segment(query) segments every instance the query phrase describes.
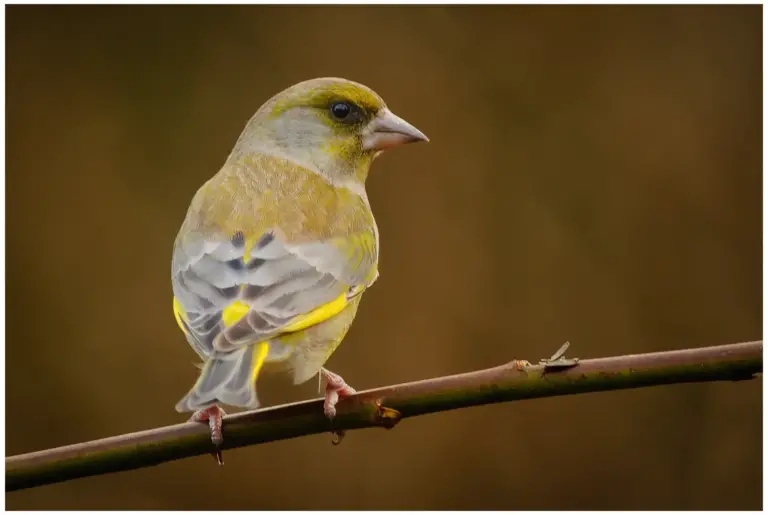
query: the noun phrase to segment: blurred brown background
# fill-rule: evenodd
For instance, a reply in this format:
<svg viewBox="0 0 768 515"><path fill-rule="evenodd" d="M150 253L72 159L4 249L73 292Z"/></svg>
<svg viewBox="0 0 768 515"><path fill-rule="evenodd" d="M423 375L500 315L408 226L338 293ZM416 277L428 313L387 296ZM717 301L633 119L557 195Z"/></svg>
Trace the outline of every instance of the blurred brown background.
<svg viewBox="0 0 768 515"><path fill-rule="evenodd" d="M728 343L761 338L761 7L520 7L221 7L15 6L7 8L7 174L8 224L7 453L14 454L180 422L173 407L196 378L195 360L171 314L170 260L172 243L193 193L222 163L249 116L270 96L295 82L318 76L341 76L371 85L398 113L428 134L432 143L394 150L375 163L368 189L382 235L381 278L363 302L356 324L328 365L359 389L494 366L516 357L537 360L570 339L574 356L589 357ZM234 509L471 509L757 509L761 508L761 381L747 383L682 385L486 406L408 420L393 431L358 431L334 448L328 434L230 451L221 470L208 456L9 494L8 508ZM316 396L315 382L272 391L264 398L273 403Z"/></svg>

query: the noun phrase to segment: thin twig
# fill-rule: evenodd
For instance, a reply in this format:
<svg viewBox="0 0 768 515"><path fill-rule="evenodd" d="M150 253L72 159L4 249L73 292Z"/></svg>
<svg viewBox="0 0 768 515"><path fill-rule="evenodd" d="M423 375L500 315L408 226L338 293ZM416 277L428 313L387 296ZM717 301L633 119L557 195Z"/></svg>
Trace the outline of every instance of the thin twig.
<svg viewBox="0 0 768 515"><path fill-rule="evenodd" d="M369 427L392 427L404 418L477 405L544 397L677 383L750 379L762 372L762 341L749 342L684 350L581 360L575 365L554 353L560 364L543 360L538 364L519 368L520 361L484 370L363 391L339 402L337 416L332 423L323 415L322 400L312 400L231 415L224 418L224 449L228 449L336 430L348 430ZM206 424L183 423L175 425L6 458L6 490L11 491L89 476L145 467L183 458L211 453L213 448Z"/></svg>

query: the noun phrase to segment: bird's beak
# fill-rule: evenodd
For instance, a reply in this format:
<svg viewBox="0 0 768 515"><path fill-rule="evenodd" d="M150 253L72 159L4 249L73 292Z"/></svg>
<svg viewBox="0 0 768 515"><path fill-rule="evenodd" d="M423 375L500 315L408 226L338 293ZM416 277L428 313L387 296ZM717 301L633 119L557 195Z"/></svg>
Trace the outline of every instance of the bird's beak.
<svg viewBox="0 0 768 515"><path fill-rule="evenodd" d="M366 150L382 151L386 149L404 144L420 141L429 142L428 138L419 130L387 109L386 108L381 110L373 120L369 123L364 132L363 141L363 148Z"/></svg>

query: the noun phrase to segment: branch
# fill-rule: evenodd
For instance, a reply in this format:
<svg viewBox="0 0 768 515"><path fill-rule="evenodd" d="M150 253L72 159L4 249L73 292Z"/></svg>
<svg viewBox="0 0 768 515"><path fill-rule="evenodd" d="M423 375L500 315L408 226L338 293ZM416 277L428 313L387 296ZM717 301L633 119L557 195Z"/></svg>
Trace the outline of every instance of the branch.
<svg viewBox="0 0 768 515"><path fill-rule="evenodd" d="M459 408L501 402L553 396L677 383L751 379L762 372L762 341L742 343L684 350L582 360L577 365L560 368L545 361L519 370L514 362L489 369L386 387L360 392L339 402L337 416L332 423L324 416L321 399L300 402L225 416L223 450L324 432L372 427L393 427L400 419ZM151 466L178 459L211 453L213 449L207 425L187 422L180 424L6 458L6 492L96 475Z"/></svg>

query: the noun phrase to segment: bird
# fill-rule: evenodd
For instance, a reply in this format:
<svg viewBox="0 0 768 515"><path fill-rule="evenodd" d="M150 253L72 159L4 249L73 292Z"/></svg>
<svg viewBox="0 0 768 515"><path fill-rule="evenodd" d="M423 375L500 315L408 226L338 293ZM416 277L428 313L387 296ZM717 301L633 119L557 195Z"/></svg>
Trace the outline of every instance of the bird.
<svg viewBox="0 0 768 515"><path fill-rule="evenodd" d="M365 188L372 163L383 151L406 144L429 140L420 130L393 113L378 94L363 84L340 78L324 77L298 82L268 99L248 121L221 168L196 191L174 242L171 268L174 318L202 362L196 382L176 406L177 412L193 412L190 420L208 424L216 456L221 465L222 417L226 414L221 405L252 409L260 407L257 385L260 374L267 370L290 374L294 384L301 384L316 376L325 384L323 412L332 421L339 400L356 392L342 377L323 366L343 340L356 315L363 293L378 279L379 233Z"/></svg>

